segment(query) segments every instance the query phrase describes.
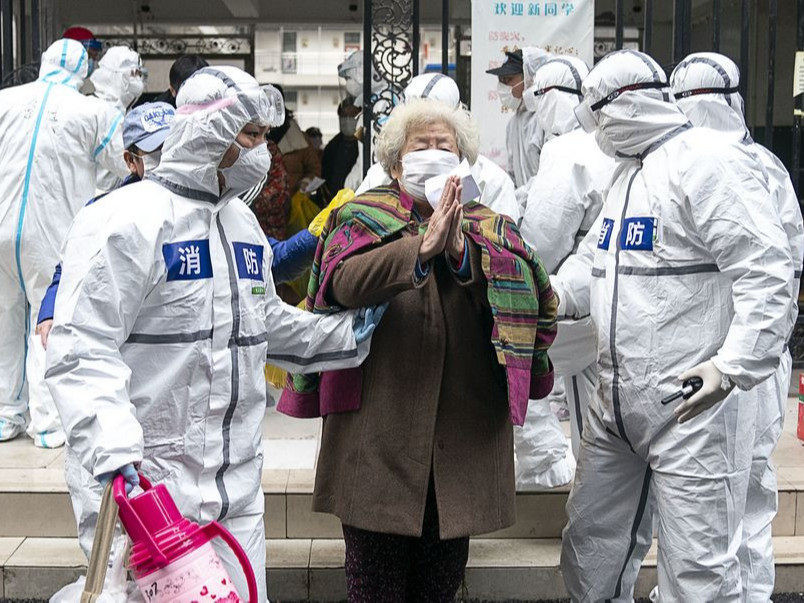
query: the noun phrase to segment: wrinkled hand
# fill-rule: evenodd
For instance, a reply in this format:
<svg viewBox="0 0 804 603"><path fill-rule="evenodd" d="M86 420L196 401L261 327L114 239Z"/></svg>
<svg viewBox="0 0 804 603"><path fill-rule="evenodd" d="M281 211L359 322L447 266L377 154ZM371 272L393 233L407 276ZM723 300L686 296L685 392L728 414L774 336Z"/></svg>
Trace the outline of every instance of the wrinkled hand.
<svg viewBox="0 0 804 603"><path fill-rule="evenodd" d="M104 488L108 482L119 474L123 475L123 476L126 481L126 494L129 495L134 488L139 485L139 475L134 465L129 463L115 471L105 473L98 476L97 480Z"/></svg>
<svg viewBox="0 0 804 603"><path fill-rule="evenodd" d="M453 177L456 181L453 203L457 203L457 209L455 213L450 227L450 231L446 246L446 250L455 261L460 261L463 257L465 249L465 236L462 229L463 213L463 208L460 202L462 191L462 186L458 177Z"/></svg>
<svg viewBox="0 0 804 603"><path fill-rule="evenodd" d="M441 253L446 249L455 215L460 208L460 204L456 199L455 194L460 182L458 178L453 176L447 179L438 205L428 223L419 252L419 259L422 264L429 262L432 258Z"/></svg>
<svg viewBox="0 0 804 603"><path fill-rule="evenodd" d="M44 349L47 349L47 343L50 331L51 331L53 323L53 319L47 319L38 324L35 329L35 334L38 334Z"/></svg>
<svg viewBox="0 0 804 603"><path fill-rule="evenodd" d="M734 388L734 384L730 382L725 388L723 375L710 359L690 369L679 376L679 380L683 382L692 377L700 377L703 382L702 387L692 396L678 405L674 410L675 415L679 423L683 423L723 401Z"/></svg>
<svg viewBox="0 0 804 603"><path fill-rule="evenodd" d="M370 338L383 316L388 307L388 302L380 305L360 309L354 319L353 328L356 342L360 344L366 341Z"/></svg>

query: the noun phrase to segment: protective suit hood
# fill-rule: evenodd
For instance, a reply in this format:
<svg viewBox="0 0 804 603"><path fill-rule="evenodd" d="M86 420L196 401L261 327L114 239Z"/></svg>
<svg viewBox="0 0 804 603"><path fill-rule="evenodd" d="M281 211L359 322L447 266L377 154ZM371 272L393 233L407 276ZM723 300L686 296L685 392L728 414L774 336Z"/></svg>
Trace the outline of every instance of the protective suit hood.
<svg viewBox="0 0 804 603"><path fill-rule="evenodd" d="M561 56L549 60L537 70L534 79L533 89L524 93L532 95L538 122L545 132L545 141L556 136L568 133L580 127L574 111L582 97L581 87L583 81L590 71L583 61L574 56Z"/></svg>
<svg viewBox="0 0 804 603"><path fill-rule="evenodd" d="M534 47L526 47L522 48L523 71L524 79L524 87L527 88L533 85L535 74L538 69L548 60L552 57L551 53L541 48L533 46Z"/></svg>
<svg viewBox="0 0 804 603"><path fill-rule="evenodd" d="M141 74L135 73L142 69L142 62L138 53L125 46L115 46L107 50L97 67L89 77L95 89L94 95L102 100L114 104L120 111L125 113L126 109L139 98L144 88L144 82Z"/></svg>
<svg viewBox="0 0 804 603"><path fill-rule="evenodd" d="M597 123L596 139L604 152L612 156L632 157L639 156L664 139L667 134L688 123L688 119L674 103L662 68L649 55L631 50L623 50L609 54L592 69L582 85L584 97L579 110L585 107L593 113ZM603 103L598 109L594 108L596 103Z"/></svg>
<svg viewBox="0 0 804 603"><path fill-rule="evenodd" d="M354 105L358 107L363 107L363 55L362 51L355 51L342 63L338 67L338 74L344 81L346 91L350 96L354 97ZM377 94L385 87L383 79L372 65L372 80L371 89L373 94Z"/></svg>
<svg viewBox="0 0 804 603"><path fill-rule="evenodd" d="M83 45L75 40L65 38L55 42L43 53L40 67L39 80L47 83L62 84L78 90L86 78L88 70L87 53Z"/></svg>
<svg viewBox="0 0 804 603"><path fill-rule="evenodd" d="M460 93L456 82L450 77L441 73L428 73L419 75L411 79L404 91L404 98L405 102L418 98L426 98L442 102L452 107L457 108L460 104Z"/></svg>
<svg viewBox="0 0 804 603"><path fill-rule="evenodd" d="M693 53L676 66L670 78L671 90L678 105L694 126L707 127L733 135L738 141L749 135L743 114L744 102L738 90L740 74L737 65L729 58L717 53Z"/></svg>
<svg viewBox="0 0 804 603"><path fill-rule="evenodd" d="M255 79L238 68L226 66L203 68L194 74L182 86L177 97L177 112L170 131L163 145L162 159L158 168L147 177L183 196L215 203L221 199L217 174L220 161L243 127L250 122L263 126L275 123L276 109Z"/></svg>

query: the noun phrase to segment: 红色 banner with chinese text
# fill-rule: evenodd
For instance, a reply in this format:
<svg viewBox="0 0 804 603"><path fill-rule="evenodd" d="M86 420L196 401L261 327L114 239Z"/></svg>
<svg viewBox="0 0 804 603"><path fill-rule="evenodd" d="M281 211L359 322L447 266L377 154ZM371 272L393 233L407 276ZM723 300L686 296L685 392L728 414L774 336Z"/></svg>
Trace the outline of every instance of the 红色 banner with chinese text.
<svg viewBox="0 0 804 603"><path fill-rule="evenodd" d="M591 66L593 59L594 0L576 0L572 2L500 0L472 0L472 74L471 109L480 126L481 152L507 170L506 127L510 114L502 109L496 93L497 77L485 73L487 69L498 67L505 59L504 52L528 46L538 46L556 54L573 54L584 60Z"/></svg>

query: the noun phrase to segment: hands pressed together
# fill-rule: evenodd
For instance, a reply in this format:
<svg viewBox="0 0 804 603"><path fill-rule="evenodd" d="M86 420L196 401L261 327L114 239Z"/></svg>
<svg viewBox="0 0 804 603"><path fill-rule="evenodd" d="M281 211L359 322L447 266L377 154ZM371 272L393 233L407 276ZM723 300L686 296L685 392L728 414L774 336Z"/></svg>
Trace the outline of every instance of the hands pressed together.
<svg viewBox="0 0 804 603"><path fill-rule="evenodd" d="M465 241L461 226L463 218L463 209L460 202L462 190L460 179L456 176L451 176L446 183L439 204L430 218L419 252L419 259L422 264L428 262L440 253L446 251L454 260L458 261L463 257Z"/></svg>

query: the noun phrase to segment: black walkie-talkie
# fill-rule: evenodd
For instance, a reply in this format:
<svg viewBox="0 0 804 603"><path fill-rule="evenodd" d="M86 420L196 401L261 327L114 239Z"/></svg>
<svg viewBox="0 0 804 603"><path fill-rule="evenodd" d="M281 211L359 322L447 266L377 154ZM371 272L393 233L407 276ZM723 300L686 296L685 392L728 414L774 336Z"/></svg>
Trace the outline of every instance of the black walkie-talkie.
<svg viewBox="0 0 804 603"><path fill-rule="evenodd" d="M688 399L702 387L704 381L699 377L691 377L683 382L682 388L674 393L662 399L661 404L666 405L680 398Z"/></svg>

